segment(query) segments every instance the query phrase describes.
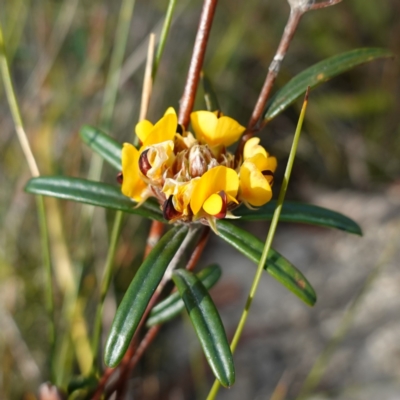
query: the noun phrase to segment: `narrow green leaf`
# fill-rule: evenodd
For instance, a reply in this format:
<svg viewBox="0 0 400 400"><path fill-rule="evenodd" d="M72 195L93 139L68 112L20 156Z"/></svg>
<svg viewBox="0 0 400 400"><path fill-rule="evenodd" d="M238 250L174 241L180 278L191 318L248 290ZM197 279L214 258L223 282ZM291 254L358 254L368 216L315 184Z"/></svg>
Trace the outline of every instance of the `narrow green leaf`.
<svg viewBox="0 0 400 400"><path fill-rule="evenodd" d="M334 56L320 62L303 71L292 79L281 89L276 93L268 105L264 114L264 120L269 121L284 110L298 98L304 94L308 86L312 88L358 65L380 58L385 58L394 56L391 52L385 49L375 48L360 48Z"/></svg>
<svg viewBox="0 0 400 400"><path fill-rule="evenodd" d="M325 208L313 205L293 202L284 202L279 220L287 222L302 223L334 228L359 235L363 235L360 227L356 222L342 214ZM256 221L271 220L276 206L276 201L272 201L254 211L243 206L234 212L235 216L240 216L242 220L254 220Z"/></svg>
<svg viewBox="0 0 400 400"><path fill-rule="evenodd" d="M316 301L316 294L314 290L303 274L294 266L280 254L271 248L269 252L266 264L264 268L267 272L307 304L313 306ZM264 245L258 238L246 231L226 221L221 220L217 222L218 235L244 255L257 264L260 259Z"/></svg>
<svg viewBox="0 0 400 400"><path fill-rule="evenodd" d="M120 362L126 351L137 327L153 294L161 280L168 266L178 250L186 236L188 232L188 227L184 226L175 226L162 237L142 264L137 272L123 298L116 312L106 344L104 360L107 366L114 367Z"/></svg>
<svg viewBox="0 0 400 400"><path fill-rule="evenodd" d="M220 108L218 100L211 82L206 75L202 71L201 75L201 79L203 87L205 103L206 103L206 107L208 111L220 111Z"/></svg>
<svg viewBox="0 0 400 400"><path fill-rule="evenodd" d="M149 328L154 325L160 324L172 319L182 312L185 306L178 292L175 292L154 307L151 312L146 324ZM221 268L217 265L212 265L200 271L196 276L202 283L206 289L209 289L215 285L221 276L222 273Z"/></svg>
<svg viewBox="0 0 400 400"><path fill-rule="evenodd" d="M80 131L80 135L82 139L91 149L102 157L108 163L119 171L122 169L121 164L121 152L122 148L121 144L117 142L108 135L99 129L95 127L88 125L84 125Z"/></svg>
<svg viewBox="0 0 400 400"><path fill-rule="evenodd" d="M230 348L220 316L207 290L198 278L188 271L180 269L175 271L172 278L183 300L208 362L216 378L220 381L223 386L228 387L232 386L235 380L235 375L233 359Z"/></svg>
<svg viewBox="0 0 400 400"><path fill-rule="evenodd" d="M142 216L163 222L166 222L163 217L158 203L153 199L149 199L139 207L136 208L136 203L121 193L120 188L109 184L77 178L60 176L53 176L49 177L40 177L29 180L25 188L26 192L59 198L66 200L70 200L125 212Z"/></svg>

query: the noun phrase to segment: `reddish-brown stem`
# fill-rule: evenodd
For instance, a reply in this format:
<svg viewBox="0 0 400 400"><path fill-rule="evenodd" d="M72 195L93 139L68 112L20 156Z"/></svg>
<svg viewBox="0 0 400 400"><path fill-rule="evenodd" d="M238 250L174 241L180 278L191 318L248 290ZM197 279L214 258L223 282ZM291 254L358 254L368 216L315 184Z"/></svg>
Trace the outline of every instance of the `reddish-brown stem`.
<svg viewBox="0 0 400 400"><path fill-rule="evenodd" d="M275 81L280 69L281 64L286 54L304 11L297 9L292 9L278 48L272 61L269 67L268 73L258 99L247 127L247 131L254 131L261 117Z"/></svg>
<svg viewBox="0 0 400 400"><path fill-rule="evenodd" d="M146 246L144 254L144 258L146 258L155 245L156 245L160 238L162 234L164 229L164 225L162 222L158 221L153 221L151 225L146 244Z"/></svg>
<svg viewBox="0 0 400 400"><path fill-rule="evenodd" d="M315 10L324 8L332 6L337 4L341 2L343 0L330 0L322 2L313 4L310 8L310 10Z"/></svg>
<svg viewBox="0 0 400 400"><path fill-rule="evenodd" d="M291 11L280 42L274 57L269 67L267 75L250 119L245 132L242 137L236 151L236 163L239 164L242 156L244 145L254 134L256 132L262 128L263 124L259 123L266 104L268 100L273 86L280 69L281 64L286 54L293 37L295 33L301 18L305 11L300 9L291 9Z"/></svg>
<svg viewBox="0 0 400 400"><path fill-rule="evenodd" d="M205 227L197 245L192 254L186 266L186 270L191 271L195 268L204 249L206 245L210 235L210 229L207 225L207 227Z"/></svg>
<svg viewBox="0 0 400 400"><path fill-rule="evenodd" d="M193 108L196 93L203 63L208 39L216 7L217 0L205 0L203 6L192 55L189 70L183 94L180 101L179 120L180 124L187 129L190 119L190 114Z"/></svg>

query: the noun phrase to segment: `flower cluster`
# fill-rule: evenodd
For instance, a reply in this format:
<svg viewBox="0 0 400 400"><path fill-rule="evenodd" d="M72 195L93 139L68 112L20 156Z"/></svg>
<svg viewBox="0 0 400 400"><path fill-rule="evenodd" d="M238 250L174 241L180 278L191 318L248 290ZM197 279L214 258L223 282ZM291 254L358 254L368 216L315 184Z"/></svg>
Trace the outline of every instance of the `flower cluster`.
<svg viewBox="0 0 400 400"><path fill-rule="evenodd" d="M162 206L164 217L171 222L180 220L184 222L197 221L206 222L215 229L215 219L233 217L230 211L242 202L249 207L258 207L268 202L272 196L271 186L277 163L275 157L270 157L266 150L259 144L260 138L252 138L246 142L239 166L234 156L226 148L239 139L245 128L233 119L222 115L218 112L200 111L191 113L191 124L196 136L184 130L178 122L174 108L169 108L161 119L154 125L145 119L136 125L135 131L142 144L139 150L131 144L125 143L122 152L122 193L140 204L151 196L156 197Z"/></svg>

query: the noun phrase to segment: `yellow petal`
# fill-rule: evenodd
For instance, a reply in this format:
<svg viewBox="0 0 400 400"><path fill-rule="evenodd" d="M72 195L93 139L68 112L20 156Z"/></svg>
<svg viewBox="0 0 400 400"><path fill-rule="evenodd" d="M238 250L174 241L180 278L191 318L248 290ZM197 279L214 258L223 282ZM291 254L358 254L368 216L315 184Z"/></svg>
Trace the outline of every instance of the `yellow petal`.
<svg viewBox="0 0 400 400"><path fill-rule="evenodd" d="M168 113L159 120L154 126L151 132L147 137L145 141L143 141L143 147L146 147L169 140L173 140L176 132L177 126L177 118L176 114L172 113Z"/></svg>
<svg viewBox="0 0 400 400"><path fill-rule="evenodd" d="M153 129L153 125L150 121L146 120L143 120L137 124L135 128L135 132L138 137L142 143L146 140L151 133Z"/></svg>
<svg viewBox="0 0 400 400"><path fill-rule="evenodd" d="M191 113L191 124L194 131L196 135L197 140L203 143L207 143L211 145L211 143L207 140L213 136L218 123L217 115L212 112L204 111L199 111Z"/></svg>
<svg viewBox="0 0 400 400"><path fill-rule="evenodd" d="M239 181L237 173L233 169L222 166L218 166L208 171L200 178L193 191L190 203L191 208L194 214L197 214L201 209L205 201L213 194L223 191L227 194L228 198L236 198L239 186Z"/></svg>
<svg viewBox="0 0 400 400"><path fill-rule="evenodd" d="M171 140L169 140L164 142L156 144L152 146L148 147L147 158L151 166L151 168L147 171L146 176L152 180L155 181L161 178L163 173L168 167L172 165L175 157L173 153L174 147L174 142Z"/></svg>
<svg viewBox="0 0 400 400"><path fill-rule="evenodd" d="M202 111L191 113L191 124L198 140L213 147L222 145L227 146L231 145L239 139L240 135L244 132L245 128L232 118L225 116L218 118L216 112Z"/></svg>
<svg viewBox="0 0 400 400"><path fill-rule="evenodd" d="M223 201L222 197L218 194L213 194L204 202L203 207L203 209L209 214L214 216L220 213L222 209L223 205Z"/></svg>
<svg viewBox="0 0 400 400"><path fill-rule="evenodd" d="M141 174L138 163L140 153L132 144L124 143L122 151L122 167L123 181L121 190L124 195L129 197L133 199L134 201L139 202L143 200L142 193L146 190L147 186L141 178Z"/></svg>
<svg viewBox="0 0 400 400"><path fill-rule="evenodd" d="M173 107L169 107L164 114L165 117L167 114L172 114L176 116L176 113L174 108Z"/></svg>
<svg viewBox="0 0 400 400"><path fill-rule="evenodd" d="M241 134L245 131L245 127L241 126L238 122L231 118L226 116L221 116L218 120L216 131L214 135L215 145L221 145L228 146L236 142L240 138Z"/></svg>
<svg viewBox="0 0 400 400"><path fill-rule="evenodd" d="M239 196L241 200L247 202L252 205L258 207L263 205L272 199L272 191L267 179L266 178L253 162L245 161L242 165L240 169L240 191Z"/></svg>
<svg viewBox="0 0 400 400"><path fill-rule="evenodd" d="M254 137L250 139L245 143L243 154L245 160L257 154L261 154L265 156L266 157L268 157L268 153L266 151L263 146L259 145L260 139L261 138L255 137Z"/></svg>
<svg viewBox="0 0 400 400"><path fill-rule="evenodd" d="M251 162L256 165L257 169L261 171L266 171L268 170L272 172L275 172L277 165L277 161L275 157L266 157L260 153L250 157L250 158L245 161L247 161Z"/></svg>

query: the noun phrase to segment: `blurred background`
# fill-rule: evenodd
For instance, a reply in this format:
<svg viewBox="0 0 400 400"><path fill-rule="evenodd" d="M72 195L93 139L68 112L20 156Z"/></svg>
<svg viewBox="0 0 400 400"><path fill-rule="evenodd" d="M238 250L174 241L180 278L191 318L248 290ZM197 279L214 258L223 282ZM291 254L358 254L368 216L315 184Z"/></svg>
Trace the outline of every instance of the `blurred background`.
<svg viewBox="0 0 400 400"><path fill-rule="evenodd" d="M314 203L340 211L359 222L364 232L363 238L317 228L281 224L274 246L304 272L320 296L316 306L310 309L268 277L264 278L236 357L237 382L233 389L220 391L220 399L295 399L303 387L305 399L400 399L400 274L399 270L400 164L400 79L399 60L378 60L356 68L320 86L311 93L304 128L287 199ZM122 2L106 0L0 0L0 18L7 54L25 127L40 169L43 175L97 176L91 153L81 142L78 132L83 123L100 126L108 71ZM22 191L30 175L18 142L3 88L0 84L0 349L0 399L33 399L40 383L50 379L44 272L35 199ZM235 2L220 0L214 20L204 68L214 86L223 112L246 126L290 11L285 0ZM64 352L65 368L59 372L63 385L78 369L72 353L68 352L70 326L63 320L63 282L72 270L75 286L69 292L82 310L90 333L99 292L98 284L104 264L113 214L75 204L45 199L55 278L57 338L64 337L56 351ZM304 69L328 57L360 47L384 47L400 55L399 1L372 2L344 0L341 4L304 15L277 80L275 91ZM145 399L204 399L213 380L186 318L167 324L130 380L131 398ZM133 141L133 129L138 119L143 76L149 33L160 33L168 1L136 1L123 60L115 109L106 130L119 142ZM148 118L155 122L168 106L179 107L202 4L198 1L179 0L153 89ZM229 335L233 334L255 267L214 237L200 264L219 262L225 274L213 293ZM141 261L149 222L131 215L124 220L111 293L106 300L105 334L117 305ZM278 183L282 175L301 106L300 100L273 121L260 133L264 145L279 159ZM268 228L264 223L246 226L264 239ZM105 165L100 180L115 182L114 170ZM195 109L205 109L202 94L199 89ZM303 385L314 365L313 376Z"/></svg>

